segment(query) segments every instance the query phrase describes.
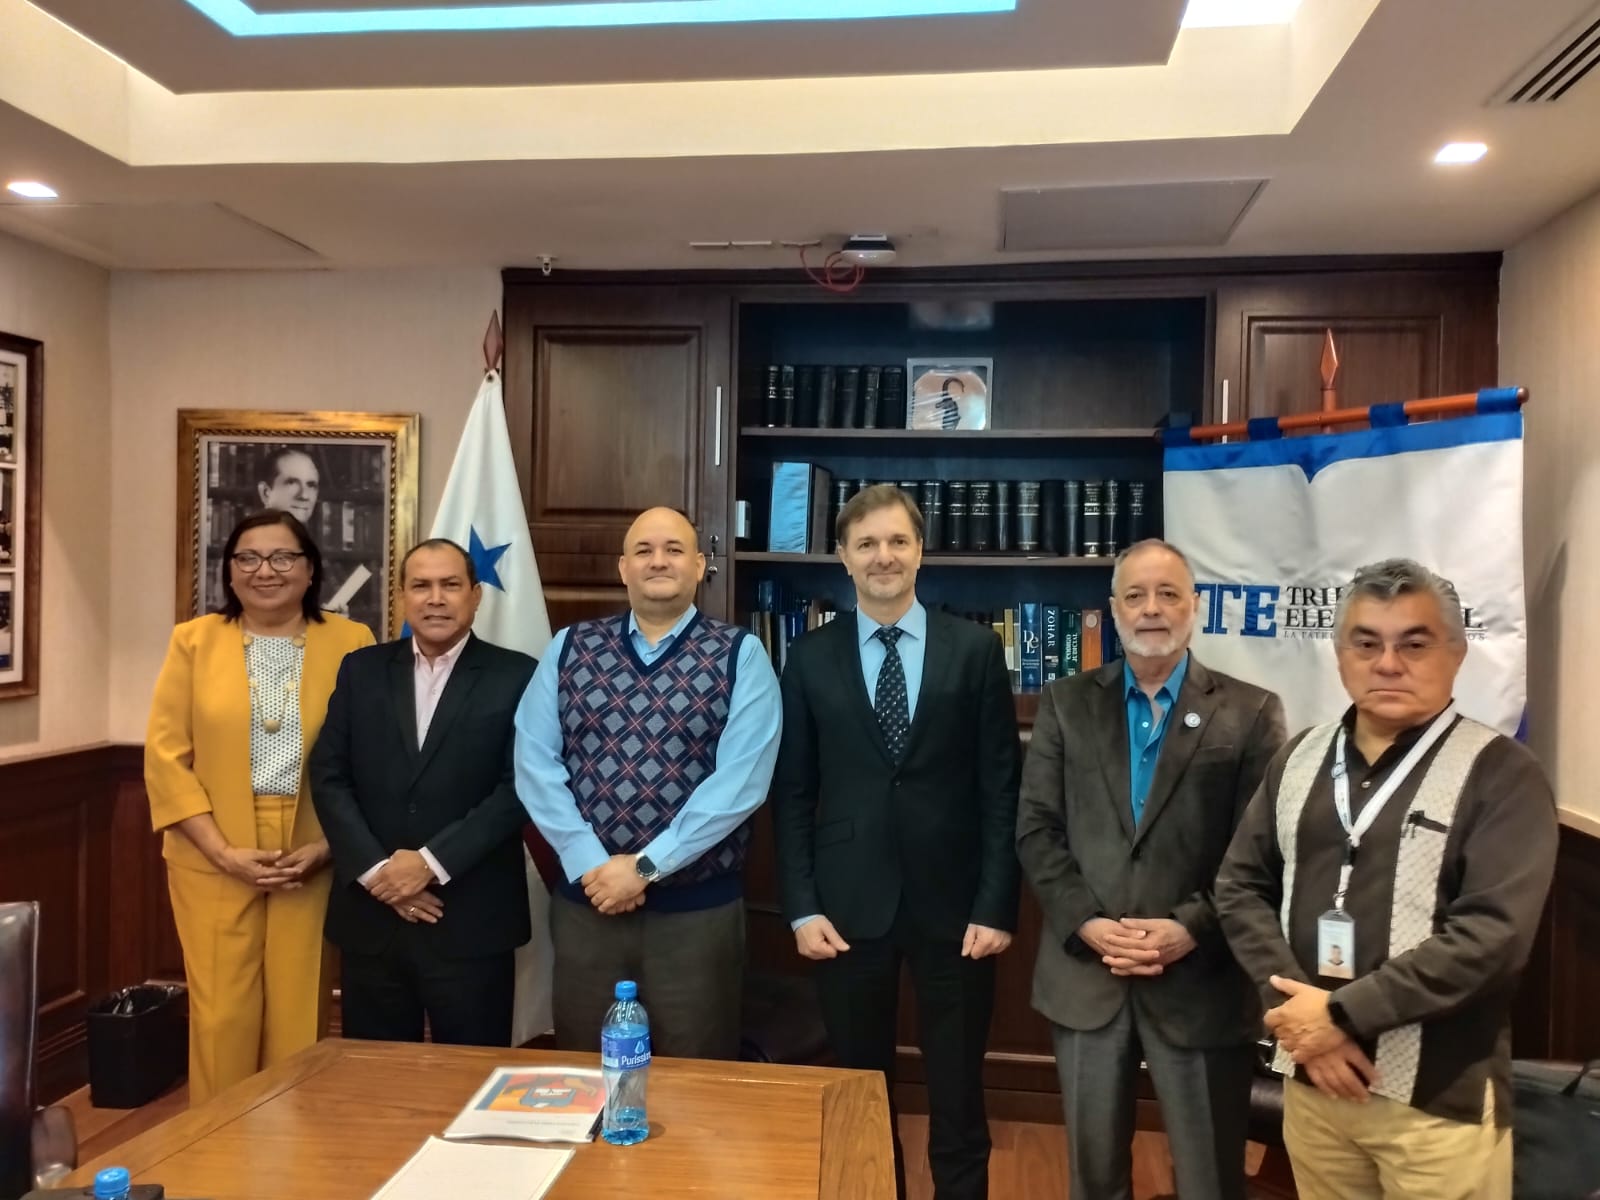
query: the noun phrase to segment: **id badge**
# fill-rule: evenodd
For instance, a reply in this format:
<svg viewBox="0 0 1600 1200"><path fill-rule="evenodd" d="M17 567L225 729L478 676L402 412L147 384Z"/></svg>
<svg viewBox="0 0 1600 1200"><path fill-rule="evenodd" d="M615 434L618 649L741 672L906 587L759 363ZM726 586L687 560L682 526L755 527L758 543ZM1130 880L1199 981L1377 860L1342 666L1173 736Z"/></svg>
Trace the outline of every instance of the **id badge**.
<svg viewBox="0 0 1600 1200"><path fill-rule="evenodd" d="M1325 912L1318 920L1317 972L1320 976L1345 980L1354 979L1355 945L1355 923L1347 913L1335 909Z"/></svg>

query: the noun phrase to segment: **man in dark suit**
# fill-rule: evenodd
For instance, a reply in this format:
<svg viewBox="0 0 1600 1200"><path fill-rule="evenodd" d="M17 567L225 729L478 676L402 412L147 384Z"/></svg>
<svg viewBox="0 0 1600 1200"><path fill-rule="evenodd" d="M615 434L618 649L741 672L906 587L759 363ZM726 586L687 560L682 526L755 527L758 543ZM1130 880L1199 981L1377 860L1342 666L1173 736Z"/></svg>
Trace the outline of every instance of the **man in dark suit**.
<svg viewBox="0 0 1600 1200"><path fill-rule="evenodd" d="M801 954L813 961L825 1025L840 1065L883 1071L893 1088L899 972L906 962L915 988L929 1103L929 1159L938 1200L986 1196L989 1149L982 1072L994 993L994 956L1008 948L1017 917L1019 874L1013 846L1020 753L1013 698L1000 642L989 628L923 607L914 594L923 541L922 516L906 493L884 483L862 490L844 506L837 519L839 554L855 585L858 607L794 643L782 678L783 732L773 793L782 899ZM903 1155L895 1135L896 1182L904 1196Z"/></svg>
<svg viewBox="0 0 1600 1200"><path fill-rule="evenodd" d="M1141 1059L1147 1064L1161 1105L1179 1194L1186 1200L1243 1200L1244 1148L1253 1047L1260 1028L1255 993L1227 950L1213 903L1213 883L1235 827L1285 735L1283 706L1275 694L1206 668L1187 651L1199 602L1189 563L1176 548L1152 538L1124 550L1114 567L1111 606L1126 658L1049 685L1043 694L1024 771L1017 831L1017 853L1046 918L1034 975L1033 1006L1051 1020L1065 1110L1072 1196L1128 1200L1136 1082Z"/></svg>
<svg viewBox="0 0 1600 1200"><path fill-rule="evenodd" d="M529 656L479 640L470 631L482 592L472 562L460 545L432 538L411 549L401 566L401 582L410 637L352 653L343 662L320 736L308 763L315 807L331 848L335 880L326 921L327 938L342 949L342 1024L345 1037L421 1042L426 1018L433 1042L508 1046L512 1028L515 950L532 936L520 829L526 817L515 795L512 766L513 716L537 664Z"/></svg>

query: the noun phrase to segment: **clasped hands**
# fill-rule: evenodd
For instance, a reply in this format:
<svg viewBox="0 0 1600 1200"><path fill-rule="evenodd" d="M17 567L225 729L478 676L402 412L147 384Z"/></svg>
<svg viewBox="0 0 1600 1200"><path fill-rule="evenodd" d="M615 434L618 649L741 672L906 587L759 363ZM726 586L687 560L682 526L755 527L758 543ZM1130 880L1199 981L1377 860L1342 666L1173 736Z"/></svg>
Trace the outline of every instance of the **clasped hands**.
<svg viewBox="0 0 1600 1200"><path fill-rule="evenodd" d="M435 881L432 869L417 850L403 849L396 851L367 883L368 891L374 898L388 905L405 922L436 924L442 915L443 905L439 897L426 889Z"/></svg>
<svg viewBox="0 0 1600 1200"><path fill-rule="evenodd" d="M636 854L618 854L610 857L606 862L582 875L579 880L592 906L601 913L607 915L620 915L635 910L644 903L647 882L638 872Z"/></svg>
<svg viewBox="0 0 1600 1200"><path fill-rule="evenodd" d="M1361 1047L1333 1022L1329 1010L1329 991L1289 978L1274 975L1269 978L1274 988L1290 998L1265 1013L1264 1024L1317 1088L1332 1097L1359 1102L1370 1100L1370 1090L1378 1081L1378 1072Z"/></svg>
<svg viewBox="0 0 1600 1200"><path fill-rule="evenodd" d="M1192 936L1180 922L1169 918L1095 917L1083 923L1078 930L1078 937L1099 956L1114 976L1160 976L1166 967L1190 953L1197 946Z"/></svg>
<svg viewBox="0 0 1600 1200"><path fill-rule="evenodd" d="M217 854L215 864L222 872L262 892L295 890L303 886L305 880L329 862L330 852L327 840L319 840L287 852L225 845Z"/></svg>
<svg viewBox="0 0 1600 1200"><path fill-rule="evenodd" d="M808 959L815 960L831 959L849 951L850 947L827 917L818 914L794 930L798 954ZM1002 953L1010 946L1014 936L1010 932L973 923L966 927L960 956L975 960Z"/></svg>

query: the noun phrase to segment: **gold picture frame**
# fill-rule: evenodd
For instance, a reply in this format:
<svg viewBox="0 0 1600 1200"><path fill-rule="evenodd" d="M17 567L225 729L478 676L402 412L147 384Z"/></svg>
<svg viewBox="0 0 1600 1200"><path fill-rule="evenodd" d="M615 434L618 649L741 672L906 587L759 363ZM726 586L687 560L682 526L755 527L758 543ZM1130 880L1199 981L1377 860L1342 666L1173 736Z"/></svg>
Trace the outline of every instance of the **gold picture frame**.
<svg viewBox="0 0 1600 1200"><path fill-rule="evenodd" d="M40 687L41 556L43 368L43 343L0 331L0 700L39 695Z"/></svg>
<svg viewBox="0 0 1600 1200"><path fill-rule="evenodd" d="M177 619L183 621L221 607L221 547L233 525L244 516L267 507L280 507L302 519L316 541L324 559L323 606L369 625L379 641L398 636L401 623L396 566L418 537L418 446L420 418L417 414L181 409L178 413Z"/></svg>

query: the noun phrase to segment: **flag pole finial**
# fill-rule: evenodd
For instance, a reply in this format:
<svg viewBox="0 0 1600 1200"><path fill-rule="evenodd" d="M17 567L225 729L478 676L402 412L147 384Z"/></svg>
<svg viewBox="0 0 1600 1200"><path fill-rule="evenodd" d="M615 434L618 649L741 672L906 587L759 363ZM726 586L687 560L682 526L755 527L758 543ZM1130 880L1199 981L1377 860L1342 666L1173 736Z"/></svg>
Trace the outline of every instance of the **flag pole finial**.
<svg viewBox="0 0 1600 1200"><path fill-rule="evenodd" d="M482 346L486 373L498 370L500 366L504 347L504 340L498 312L492 311Z"/></svg>

